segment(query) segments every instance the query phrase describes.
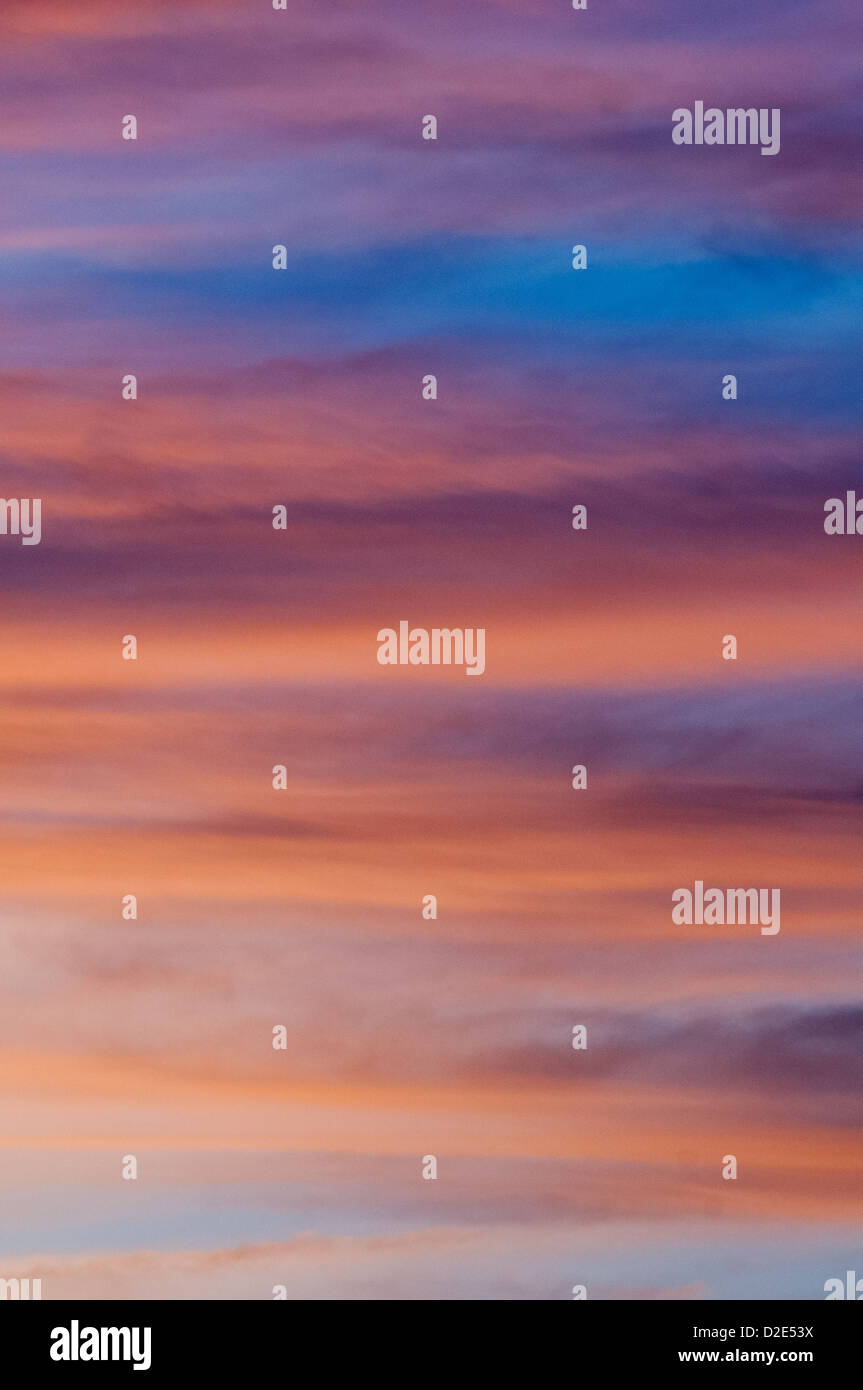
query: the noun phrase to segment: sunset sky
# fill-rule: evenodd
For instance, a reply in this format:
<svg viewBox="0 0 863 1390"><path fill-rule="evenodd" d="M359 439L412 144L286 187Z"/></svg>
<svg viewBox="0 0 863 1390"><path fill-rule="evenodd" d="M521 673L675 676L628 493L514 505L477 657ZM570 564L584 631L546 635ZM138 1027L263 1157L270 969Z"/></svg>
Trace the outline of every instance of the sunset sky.
<svg viewBox="0 0 863 1390"><path fill-rule="evenodd" d="M42 544L0 535L0 1277L42 1277L44 1298L269 1299L276 1283L297 1299L567 1299L583 1283L590 1299L822 1299L825 1280L862 1268L863 896L863 537L824 535L824 501L863 488L859 362L863 273L858 0L730 0L717 7L639 0L410 0L212 0L3 0L0 12L0 493L43 500ZM781 109L781 152L673 145L671 111L695 104ZM782 889L782 931L673 924L670 893L694 883ZM486 672L378 665L376 634L399 625L486 628ZM138 896L138 921L121 920L123 895ZM572 765L588 766L588 790L571 789ZM724 374L738 375L739 400L722 400ZM571 269L573 244L588 246L588 270ZM720 659L724 635L737 635L739 660ZM125 374L137 374L139 400L121 400ZM138 661L120 659L124 635L137 635ZM720 1178L724 1155L737 1155L738 1181ZM572 1050L573 1024L588 1027L588 1050ZM437 115L438 141L420 138L425 114ZM425 1154L438 1157L438 1181L421 1179ZM421 399L425 374L438 376L438 400ZM424 895L438 896L438 920L422 919Z"/></svg>

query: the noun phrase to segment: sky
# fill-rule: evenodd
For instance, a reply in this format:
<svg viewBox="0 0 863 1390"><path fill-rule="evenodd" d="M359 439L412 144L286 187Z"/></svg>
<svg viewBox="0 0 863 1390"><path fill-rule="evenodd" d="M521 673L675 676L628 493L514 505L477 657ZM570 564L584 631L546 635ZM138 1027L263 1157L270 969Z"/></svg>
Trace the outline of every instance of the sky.
<svg viewBox="0 0 863 1390"><path fill-rule="evenodd" d="M823 1299L825 1280L861 1267L863 697L859 537L824 534L824 502L862 487L858 351L863 265L859 6L852 0L617 1L576 12L563 0L292 0L282 13L265 0L4 0L0 22L0 455L3 497L42 498L42 543L0 535L0 1277L42 1278L44 1298L270 1299L277 1284L293 1299L570 1299L577 1284L593 1299ZM405 620L420 627L484 627L486 671L379 665L376 633ZM781 148L674 146L671 113L694 104L781 109ZM781 927L675 925L670 894L696 882L781 889ZM121 398L125 374L138 376L138 400Z"/></svg>

